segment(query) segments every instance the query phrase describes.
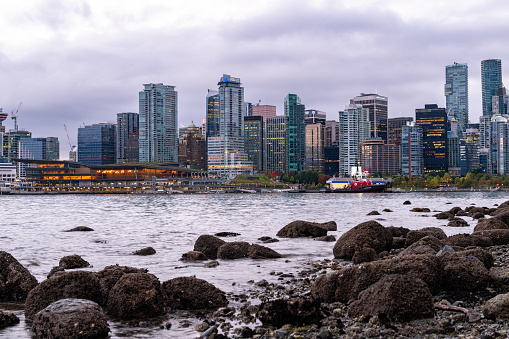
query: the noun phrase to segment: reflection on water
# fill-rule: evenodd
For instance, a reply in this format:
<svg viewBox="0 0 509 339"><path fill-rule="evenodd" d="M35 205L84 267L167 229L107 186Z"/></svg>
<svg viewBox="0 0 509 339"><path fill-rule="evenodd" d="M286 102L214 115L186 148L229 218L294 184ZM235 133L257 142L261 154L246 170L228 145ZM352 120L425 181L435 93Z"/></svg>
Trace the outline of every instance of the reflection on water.
<svg viewBox="0 0 509 339"><path fill-rule="evenodd" d="M221 260L217 268L205 268L202 263L183 263L178 260L182 254L192 249L198 235L225 231L241 233L238 237L224 239L228 241L246 241L254 244L261 235L274 237L278 230L289 222L299 219L320 222L335 220L338 225L338 232L328 232L337 237L360 222L375 219L385 226L399 226L415 229L432 226L441 226L448 235L471 232L476 223L472 218L465 218L471 226L464 228L445 227L447 221L430 217L433 213L420 213L408 212L414 207L427 207L434 211L447 210L454 206L465 207L471 205L490 207L509 199L505 192L376 194L232 194L210 195L120 195L0 196L1 209L0 214L0 249L9 252L34 274L39 281L43 281L53 266L57 266L61 257L77 253L94 266L90 270L99 270L108 265L116 264L147 268L163 282L171 278L194 275L210 282L227 292L240 293L250 286L247 281L265 279L269 281L278 279L268 273L272 271L296 272L307 261L332 257L333 243L315 241L311 239L285 239L266 245L282 254L285 258L273 260L261 260L241 259L233 261ZM132 328L116 323L111 325L112 337L153 337L153 329ZM167 337L184 336L194 337L196 333L192 329L179 329L175 319L170 331L157 330L157 336ZM0 337L30 338L23 321L18 327L0 330ZM151 245L158 252L152 256L132 256L131 252ZM77 226L93 227L94 232L62 232ZM366 216L372 210L378 210L382 215ZM410 200L413 205L402 205L404 200ZM394 212L382 212L386 207ZM6 309L5 304L0 304L0 309Z"/></svg>

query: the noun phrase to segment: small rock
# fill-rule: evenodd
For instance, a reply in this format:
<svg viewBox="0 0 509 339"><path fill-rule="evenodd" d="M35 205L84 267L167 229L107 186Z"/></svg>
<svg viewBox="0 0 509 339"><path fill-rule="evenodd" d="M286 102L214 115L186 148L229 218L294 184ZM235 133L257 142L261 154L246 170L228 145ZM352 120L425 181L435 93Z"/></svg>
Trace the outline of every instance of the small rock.
<svg viewBox="0 0 509 339"><path fill-rule="evenodd" d="M135 255L146 256L155 254L156 252L154 248L150 247L147 247L136 251L131 254Z"/></svg>
<svg viewBox="0 0 509 339"><path fill-rule="evenodd" d="M378 211L374 210L374 211L369 212L367 215L381 215Z"/></svg>
<svg viewBox="0 0 509 339"><path fill-rule="evenodd" d="M197 251L190 251L182 255L182 257L178 260L185 261L198 261L207 260L207 258L204 253Z"/></svg>
<svg viewBox="0 0 509 339"><path fill-rule="evenodd" d="M221 237L233 237L240 236L240 234L239 233L231 232L220 232L213 235L216 235L214 236Z"/></svg>
<svg viewBox="0 0 509 339"><path fill-rule="evenodd" d="M219 264L220 263L216 260L213 260L209 262L204 265L204 267L211 268L217 267Z"/></svg>
<svg viewBox="0 0 509 339"><path fill-rule="evenodd" d="M18 317L12 313L8 312L0 311L0 329L5 327L12 326L13 326L19 323L20 321Z"/></svg>
<svg viewBox="0 0 509 339"><path fill-rule="evenodd" d="M409 205L412 203L408 200L407 200L403 202L403 205Z"/></svg>
<svg viewBox="0 0 509 339"><path fill-rule="evenodd" d="M65 231L63 232L88 232L93 231L95 230L89 227L83 226L79 226Z"/></svg>
<svg viewBox="0 0 509 339"><path fill-rule="evenodd" d="M60 259L59 264L59 266L63 268L64 269L68 269L85 268L90 266L90 264L80 256L75 254L75 255L66 256Z"/></svg>
<svg viewBox="0 0 509 339"><path fill-rule="evenodd" d="M195 325L194 329L199 332L203 332L209 328L209 324L205 322L202 322Z"/></svg>

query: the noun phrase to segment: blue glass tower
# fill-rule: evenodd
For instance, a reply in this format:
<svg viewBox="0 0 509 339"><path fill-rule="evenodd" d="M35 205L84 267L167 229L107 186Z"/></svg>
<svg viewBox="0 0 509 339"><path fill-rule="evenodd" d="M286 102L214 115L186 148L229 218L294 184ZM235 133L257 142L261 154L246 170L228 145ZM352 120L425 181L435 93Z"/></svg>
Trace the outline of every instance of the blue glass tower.
<svg viewBox="0 0 509 339"><path fill-rule="evenodd" d="M502 86L502 68L500 59L490 59L481 61L481 70L482 92L482 99L483 115L491 115L493 110L492 105L492 97L497 95L498 91Z"/></svg>
<svg viewBox="0 0 509 339"><path fill-rule="evenodd" d="M446 81L444 89L444 93L446 97L446 108L448 115L454 117L459 123L461 132L466 131L469 117L468 106L468 66L465 62L464 64L454 63L455 64L446 66Z"/></svg>
<svg viewBox="0 0 509 339"><path fill-rule="evenodd" d="M88 126L82 127L78 129L78 161L87 165L103 165L116 163L116 148L115 146L116 128L115 124L107 123L100 124L95 124Z"/></svg>
<svg viewBox="0 0 509 339"><path fill-rule="evenodd" d="M287 146L288 158L287 163L288 169L287 173L293 172L298 173L305 170L305 105L301 104L301 99L295 94L288 94L285 99L284 105L285 113L288 122L287 129Z"/></svg>

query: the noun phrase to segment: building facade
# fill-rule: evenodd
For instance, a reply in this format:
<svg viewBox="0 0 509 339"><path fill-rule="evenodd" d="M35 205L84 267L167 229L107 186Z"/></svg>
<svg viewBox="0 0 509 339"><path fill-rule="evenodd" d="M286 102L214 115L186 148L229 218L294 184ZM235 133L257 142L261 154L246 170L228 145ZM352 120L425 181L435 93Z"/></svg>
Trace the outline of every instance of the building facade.
<svg viewBox="0 0 509 339"><path fill-rule="evenodd" d="M255 116L262 116L263 118L263 122L265 123L267 118L276 116L276 106L270 105L262 105L258 104L253 106L252 107L252 115Z"/></svg>
<svg viewBox="0 0 509 339"><path fill-rule="evenodd" d="M127 113L117 113L117 138L116 151L117 163L139 162L139 113L125 112Z"/></svg>
<svg viewBox="0 0 509 339"><path fill-rule="evenodd" d="M276 172L287 173L288 166L287 163L288 156L287 155L287 132L288 116L277 116L275 117L267 118L264 130L265 137L264 144L264 156L265 172L268 173Z"/></svg>
<svg viewBox="0 0 509 339"><path fill-rule="evenodd" d="M286 173L294 172L298 173L305 170L305 105L301 104L301 98L295 94L288 94L285 99L284 103L285 115L287 118L287 143L286 141L287 149L287 168Z"/></svg>
<svg viewBox="0 0 509 339"><path fill-rule="evenodd" d="M379 137L387 143L387 137L388 101L387 97L376 94L368 94L362 93L350 101L351 103L361 105L369 110L370 132L370 137L375 138Z"/></svg>
<svg viewBox="0 0 509 339"><path fill-rule="evenodd" d="M113 123L102 123L85 126L78 129L78 161L86 165L104 165L116 163L116 125Z"/></svg>
<svg viewBox="0 0 509 339"><path fill-rule="evenodd" d="M431 172L440 172L442 171L447 172L449 163L448 158L448 119L446 111L444 108L440 108L435 104L426 104L424 109L416 109L416 125L419 125L422 129L423 154L424 164L424 174L426 175Z"/></svg>
<svg viewBox="0 0 509 339"><path fill-rule="evenodd" d="M391 144L401 145L401 141L402 127L404 126L409 122L413 122L413 117L398 117L396 118L392 118L388 119L388 138L387 142Z"/></svg>
<svg viewBox="0 0 509 339"><path fill-rule="evenodd" d="M178 156L178 100L177 93L174 86L165 85L161 83L155 84L152 83L148 84L144 84L144 90L139 93L139 162L177 162Z"/></svg>
<svg viewBox="0 0 509 339"><path fill-rule="evenodd" d="M404 126L402 127L401 144L401 171L402 175L413 176L423 176L424 171L423 154L423 136L422 127L413 122L409 122Z"/></svg>
<svg viewBox="0 0 509 339"><path fill-rule="evenodd" d="M381 174L401 174L400 157L400 150L398 145L392 144L385 144L381 138L367 138L361 144L361 161L360 163L363 171L368 171L373 174L377 172Z"/></svg>
<svg viewBox="0 0 509 339"><path fill-rule="evenodd" d="M446 97L446 108L448 115L454 117L459 123L461 132L464 132L467 128L469 116L468 108L468 66L466 63L460 64L455 62L453 65L447 65L445 74L446 82L444 88L444 93Z"/></svg>
<svg viewBox="0 0 509 339"><path fill-rule="evenodd" d="M489 59L481 61L481 75L482 97L482 115L484 116L492 114L492 97L497 95L498 91L502 86L502 65L500 59Z"/></svg>
<svg viewBox="0 0 509 339"><path fill-rule="evenodd" d="M361 144L364 140L370 137L370 131L369 110L357 104L350 104L345 107L345 111L339 112L339 128L340 132L339 139L339 175L350 175L352 167L360 166Z"/></svg>
<svg viewBox="0 0 509 339"><path fill-rule="evenodd" d="M206 138L200 132L200 128L198 127L192 122L185 132L179 138L179 156L178 160L180 164L186 167L207 171L207 155Z"/></svg>
<svg viewBox="0 0 509 339"><path fill-rule="evenodd" d="M324 150L326 137L325 128L325 119L322 124L321 122L314 123L306 123L305 129L306 133L305 142L306 140L306 147L305 154L306 160L305 167L307 171L312 171L320 173L323 173L324 169Z"/></svg>
<svg viewBox="0 0 509 339"><path fill-rule="evenodd" d="M339 145L333 145L325 147L324 148L324 175L327 175L332 177L335 176L339 175Z"/></svg>
<svg viewBox="0 0 509 339"><path fill-rule="evenodd" d="M264 164L263 165L264 156L263 152L264 128L264 117L259 115L250 116L244 117L244 131L245 151L248 156L248 160L253 163L253 173L259 173L263 172Z"/></svg>

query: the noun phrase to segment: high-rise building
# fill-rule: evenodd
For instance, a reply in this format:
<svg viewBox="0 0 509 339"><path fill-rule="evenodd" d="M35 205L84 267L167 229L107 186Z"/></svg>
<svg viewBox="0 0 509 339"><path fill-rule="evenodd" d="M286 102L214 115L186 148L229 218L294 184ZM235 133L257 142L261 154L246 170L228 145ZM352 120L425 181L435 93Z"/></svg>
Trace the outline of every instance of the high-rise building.
<svg viewBox="0 0 509 339"><path fill-rule="evenodd" d="M306 109L305 112L305 119L304 117L305 124L312 124L319 123L324 125L325 127L326 121L326 113L315 109Z"/></svg>
<svg viewBox="0 0 509 339"><path fill-rule="evenodd" d="M243 116L252 116L253 114L252 110L253 106L253 104L249 102L244 102L243 105Z"/></svg>
<svg viewBox="0 0 509 339"><path fill-rule="evenodd" d="M345 107L345 110L339 112L339 128L340 132L339 139L339 175L350 175L352 167L356 167L360 166L361 147L360 146L363 141L370 137L370 131L369 110L357 104L350 104Z"/></svg>
<svg viewBox="0 0 509 339"><path fill-rule="evenodd" d="M301 104L301 100L299 96L295 94L288 94L285 99L284 103L285 115L288 118L287 123L287 150L288 154L287 167L288 165L287 173L293 172L298 173L305 169L305 105Z"/></svg>
<svg viewBox="0 0 509 339"><path fill-rule="evenodd" d="M0 108L0 134L1 136L4 132L5 134L5 126L3 126L3 121L5 121L7 119L8 115L7 113L4 113L2 108ZM1 157L1 152L0 155Z"/></svg>
<svg viewBox="0 0 509 339"><path fill-rule="evenodd" d="M151 83L149 84L144 84L144 90L139 93L139 162L177 162L178 158L178 109L177 93L174 86L164 85L161 83L155 84ZM80 151L78 145L78 153Z"/></svg>
<svg viewBox="0 0 509 339"><path fill-rule="evenodd" d="M112 122L110 123L102 123L85 126L78 129L78 161L86 165L103 165L116 163L116 125Z"/></svg>
<svg viewBox="0 0 509 339"><path fill-rule="evenodd" d="M324 175L334 176L339 175L339 145L335 144L337 145L334 145L328 146L324 148Z"/></svg>
<svg viewBox="0 0 509 339"><path fill-rule="evenodd" d="M408 122L412 122L413 121L413 117L397 117L395 118L389 118L388 121L388 143L393 144L400 145L401 141L402 127L406 125Z"/></svg>
<svg viewBox="0 0 509 339"><path fill-rule="evenodd" d="M306 146L305 152L306 160L305 165L307 171L312 171L316 172L323 173L324 169L324 160L325 162L324 153L325 141L326 137L325 132L325 119L322 124L321 122L314 123L306 123L305 127L306 137L305 136Z"/></svg>
<svg viewBox="0 0 509 339"><path fill-rule="evenodd" d="M334 146L338 146L339 144L339 122L338 122L334 120L327 120L326 123L326 130L330 131L328 132L330 136L330 146L328 143L326 147ZM335 173L338 171L334 172Z"/></svg>
<svg viewBox="0 0 509 339"><path fill-rule="evenodd" d="M469 115L468 106L468 66L466 63L460 64L455 62L453 65L447 65L445 71L446 82L444 88L444 93L446 97L446 108L448 115L454 117L459 123L461 131L464 132L467 128Z"/></svg>
<svg viewBox="0 0 509 339"><path fill-rule="evenodd" d="M287 162L288 157L287 154L287 125L288 117L286 116L267 117L264 130L265 138L264 143L265 173L280 172L284 173L288 169Z"/></svg>
<svg viewBox="0 0 509 339"><path fill-rule="evenodd" d="M263 116L252 115L254 116L244 116L244 133L245 151L248 156L248 160L253 163L253 172L258 173L263 172L263 161L264 157L263 152L263 143L264 137L263 133L264 127Z"/></svg>
<svg viewBox="0 0 509 339"><path fill-rule="evenodd" d="M252 107L252 115L255 116L262 116L263 118L263 122L265 123L267 118L276 116L276 106L270 105L262 105L258 104L253 106Z"/></svg>
<svg viewBox="0 0 509 339"><path fill-rule="evenodd" d="M505 87L503 86L499 88L496 95L492 97L492 111L493 115L506 115L508 111L509 96L508 95Z"/></svg>
<svg viewBox="0 0 509 339"><path fill-rule="evenodd" d="M498 165L499 157L499 148L501 144L501 138L505 136L500 134L501 130L499 129L505 124L507 124L508 120L507 118L500 115L496 115L491 117L490 122L490 141L488 149L488 162L489 160L488 169L488 173L493 174L498 174L499 164Z"/></svg>
<svg viewBox="0 0 509 339"><path fill-rule="evenodd" d="M214 137L207 137L208 171L220 177L233 177L240 174L248 174L252 172L252 163L248 161L248 157L244 150L243 121L244 91L239 78L235 78L223 73L223 75L218 83L219 89L219 135Z"/></svg>
<svg viewBox="0 0 509 339"><path fill-rule="evenodd" d="M361 159L360 163L363 171L369 171L369 173L377 173L399 174L401 173L400 158L400 149L398 145L392 144L385 144L381 138L367 138L361 144Z"/></svg>
<svg viewBox="0 0 509 339"><path fill-rule="evenodd" d="M479 146L477 143L464 139L460 141L460 158L461 176L467 176L465 175L475 169L480 168L479 151Z"/></svg>
<svg viewBox="0 0 509 339"><path fill-rule="evenodd" d="M19 141L23 139L32 137L30 132L21 129L15 130L9 130L9 131L3 135L3 146L2 144L3 152L3 157L6 157L8 162L13 162L14 160L19 158Z"/></svg>
<svg viewBox="0 0 509 339"><path fill-rule="evenodd" d="M404 126L402 127L401 142L401 171L402 175L413 176L422 176L424 172L423 153L423 134L421 126L417 125L413 122L409 122Z"/></svg>
<svg viewBox="0 0 509 339"><path fill-rule="evenodd" d="M50 137L46 138L22 138L19 140L18 149L19 150L18 155L20 159L40 160L44 160L55 161L59 160L59 143L58 138L54 137ZM25 163L17 163L18 171L18 177L25 177L25 170L29 165Z"/></svg>
<svg viewBox="0 0 509 339"><path fill-rule="evenodd" d="M434 104L426 104L424 109L416 109L416 125L418 125L422 128L423 138L422 136L423 144L424 174L427 174L433 171L438 172L442 171L447 172L448 170L448 146L447 131L449 130L447 114L445 108L438 108L438 105Z"/></svg>
<svg viewBox="0 0 509 339"><path fill-rule="evenodd" d="M509 174L509 121L504 123L499 123L497 132L498 136L497 143L497 173L501 175L505 175Z"/></svg>
<svg viewBox="0 0 509 339"><path fill-rule="evenodd" d="M481 61L481 76L482 96L482 100L483 116L490 115L492 114L492 97L497 95L498 91L502 86L502 67L500 59L488 59Z"/></svg>
<svg viewBox="0 0 509 339"><path fill-rule="evenodd" d="M127 113L117 113L117 141L116 146L117 148L116 153L117 163L139 162L139 114L137 113L125 112Z"/></svg>
<svg viewBox="0 0 509 339"><path fill-rule="evenodd" d="M179 138L179 155L178 162L183 165L201 170L207 170L207 157L206 138L200 132L200 128L198 127L192 122L184 133Z"/></svg>
<svg viewBox="0 0 509 339"><path fill-rule="evenodd" d="M362 105L363 108L367 108L369 110L370 132L370 137L375 138L380 137L387 143L387 130L388 108L388 98L377 94L368 94L362 93L350 101L351 103L356 104Z"/></svg>
<svg viewBox="0 0 509 339"><path fill-rule="evenodd" d="M208 93L206 99L207 110L206 117L206 134L207 138L210 137L214 137L219 136L219 123L220 119L219 112L219 92L215 90L208 89Z"/></svg>

